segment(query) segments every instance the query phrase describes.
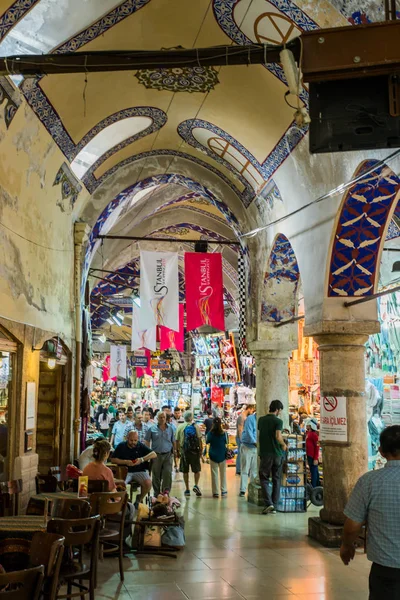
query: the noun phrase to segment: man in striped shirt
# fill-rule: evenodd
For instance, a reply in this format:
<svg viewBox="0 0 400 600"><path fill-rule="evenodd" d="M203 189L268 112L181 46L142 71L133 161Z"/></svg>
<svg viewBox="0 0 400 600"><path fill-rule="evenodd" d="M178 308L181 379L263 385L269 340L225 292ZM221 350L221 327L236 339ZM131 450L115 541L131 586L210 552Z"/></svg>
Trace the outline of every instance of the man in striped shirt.
<svg viewBox="0 0 400 600"><path fill-rule="evenodd" d="M370 591L369 600L399 600L400 596L400 425L395 425L385 429L380 436L380 453L388 461L384 468L364 474L357 482L344 512L347 518L344 527L344 532L340 554L342 560L346 566L355 557L355 543L365 523L368 529L367 542L367 557L372 563L369 581Z"/></svg>

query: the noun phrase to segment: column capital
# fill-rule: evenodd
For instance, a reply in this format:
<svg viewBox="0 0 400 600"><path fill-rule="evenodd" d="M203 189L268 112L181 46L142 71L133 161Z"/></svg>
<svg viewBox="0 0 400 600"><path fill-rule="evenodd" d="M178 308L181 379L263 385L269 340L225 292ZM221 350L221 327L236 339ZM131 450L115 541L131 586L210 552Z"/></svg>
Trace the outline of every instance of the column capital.
<svg viewBox="0 0 400 600"><path fill-rule="evenodd" d="M372 320L364 321L355 321L325 320L308 325L307 323L304 329L304 336L308 337L327 336L332 335L332 341L335 337L342 336L346 338L350 336L367 336L380 332L380 325L379 321Z"/></svg>
<svg viewBox="0 0 400 600"><path fill-rule="evenodd" d="M296 347L292 342L288 341L284 341L277 345L276 341L272 342L264 341L254 341L248 343L249 350L257 360L261 360L264 358L284 358L288 359L292 351L296 349Z"/></svg>
<svg viewBox="0 0 400 600"><path fill-rule="evenodd" d="M75 246L81 246L88 241L91 229L87 223L83 222L76 222L74 225L74 242Z"/></svg>

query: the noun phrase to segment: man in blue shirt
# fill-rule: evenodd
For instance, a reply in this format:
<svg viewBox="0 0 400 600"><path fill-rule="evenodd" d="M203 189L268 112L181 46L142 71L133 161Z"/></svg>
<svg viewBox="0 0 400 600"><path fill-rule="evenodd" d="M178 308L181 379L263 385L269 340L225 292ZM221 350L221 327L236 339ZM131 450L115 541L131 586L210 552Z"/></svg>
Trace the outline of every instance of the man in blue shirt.
<svg viewBox="0 0 400 600"><path fill-rule="evenodd" d="M340 552L342 560L346 566L355 557L355 543L361 532L363 524L367 525L368 530L367 541L367 557L372 563L369 581L370 591L369 600L398 600L400 596L400 425L395 425L385 429L380 435L380 453L388 461L384 468L366 473L357 482L344 512L347 518L345 523L342 544Z"/></svg>
<svg viewBox="0 0 400 600"><path fill-rule="evenodd" d="M157 454L157 458L153 461L152 476L154 495L157 496L162 491L170 491L172 483L172 458L176 453L176 449L175 436L173 428L170 424L167 424L167 418L165 412L161 411L157 413L157 422L148 428L145 435L144 441L151 444L152 450Z"/></svg>
<svg viewBox="0 0 400 600"><path fill-rule="evenodd" d="M249 398L247 406L247 413L248 415L244 423L241 439L241 446L240 450L241 454L240 460L241 466L240 489L240 496L244 497L248 487L249 478L250 476L250 481L255 479L257 476L257 428L256 403L254 398Z"/></svg>
<svg viewBox="0 0 400 600"><path fill-rule="evenodd" d="M125 437L126 423L126 415L124 411L119 411L119 420L116 421L113 426L111 440L111 447L116 448L120 443L124 442Z"/></svg>

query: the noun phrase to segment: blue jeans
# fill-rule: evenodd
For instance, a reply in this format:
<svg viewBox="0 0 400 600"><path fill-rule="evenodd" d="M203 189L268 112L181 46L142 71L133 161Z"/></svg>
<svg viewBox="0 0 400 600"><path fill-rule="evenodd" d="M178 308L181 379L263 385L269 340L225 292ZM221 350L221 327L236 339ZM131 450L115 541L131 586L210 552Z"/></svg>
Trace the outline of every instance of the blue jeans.
<svg viewBox="0 0 400 600"><path fill-rule="evenodd" d="M236 474L240 474L241 472L241 441L239 437L238 436L236 437L237 449L238 451L236 457Z"/></svg>
<svg viewBox="0 0 400 600"><path fill-rule="evenodd" d="M307 459L310 470L311 476L311 484L313 488L320 486L320 481L319 474L318 465L314 465L314 460L312 457L308 456L307 455Z"/></svg>

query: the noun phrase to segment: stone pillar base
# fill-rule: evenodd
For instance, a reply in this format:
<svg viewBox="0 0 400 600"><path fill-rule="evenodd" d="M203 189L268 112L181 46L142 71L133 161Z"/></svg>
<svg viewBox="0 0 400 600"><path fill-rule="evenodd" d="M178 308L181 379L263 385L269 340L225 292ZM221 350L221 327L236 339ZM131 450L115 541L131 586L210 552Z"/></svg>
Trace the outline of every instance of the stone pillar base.
<svg viewBox="0 0 400 600"><path fill-rule="evenodd" d="M320 543L325 547L332 548L339 548L341 544L341 540L343 531L343 525L334 525L324 522L318 517L311 517L308 521L308 533L311 538L314 539Z"/></svg>
<svg viewBox="0 0 400 600"><path fill-rule="evenodd" d="M248 487L248 502L249 502L258 506L264 506L264 502L261 490L261 486L258 483L254 482L250 482L249 486Z"/></svg>

